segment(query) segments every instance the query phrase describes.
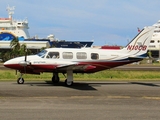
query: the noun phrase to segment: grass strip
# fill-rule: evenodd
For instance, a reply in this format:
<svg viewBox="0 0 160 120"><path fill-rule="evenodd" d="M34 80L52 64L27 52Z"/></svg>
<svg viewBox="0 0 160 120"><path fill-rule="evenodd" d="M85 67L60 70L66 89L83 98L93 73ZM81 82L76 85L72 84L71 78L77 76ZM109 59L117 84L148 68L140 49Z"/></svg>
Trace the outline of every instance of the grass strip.
<svg viewBox="0 0 160 120"><path fill-rule="evenodd" d="M130 71L112 70L105 70L100 72L89 74L74 74L74 80L128 80L126 81L131 80L160 80L160 72L158 71ZM16 75L14 70L0 70L0 81L10 81L17 80L20 75L21 74ZM23 78L26 80L43 80L41 81L47 80L51 80L53 74L51 73L43 73L40 75L24 74ZM65 77L61 74L59 74L59 76L61 80L65 80Z"/></svg>

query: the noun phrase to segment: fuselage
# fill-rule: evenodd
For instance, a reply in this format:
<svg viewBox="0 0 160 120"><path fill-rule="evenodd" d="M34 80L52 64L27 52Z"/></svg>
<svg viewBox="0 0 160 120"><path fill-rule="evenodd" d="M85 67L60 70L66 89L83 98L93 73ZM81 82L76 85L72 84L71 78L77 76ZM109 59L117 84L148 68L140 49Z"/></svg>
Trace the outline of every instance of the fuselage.
<svg viewBox="0 0 160 120"><path fill-rule="evenodd" d="M44 50L36 55L27 56L27 63L24 62L25 57L20 57L12 59L4 63L4 66L24 72L36 74L38 74L41 72L51 72L56 71L60 72L65 73L67 69L73 69L73 72L78 73L90 73L99 71L126 64L133 62L139 61L141 59L128 59L129 55L130 54L124 54L119 50L106 50L102 49L84 48L78 49L60 48L52 48Z"/></svg>

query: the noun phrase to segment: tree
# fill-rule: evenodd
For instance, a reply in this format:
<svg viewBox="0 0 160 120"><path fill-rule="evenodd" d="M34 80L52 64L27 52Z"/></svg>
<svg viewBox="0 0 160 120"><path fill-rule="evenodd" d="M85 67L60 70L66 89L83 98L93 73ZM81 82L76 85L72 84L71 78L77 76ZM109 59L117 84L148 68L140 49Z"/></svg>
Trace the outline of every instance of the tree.
<svg viewBox="0 0 160 120"><path fill-rule="evenodd" d="M150 51L148 51L148 54L149 58L154 58L152 56L152 52Z"/></svg>
<svg viewBox="0 0 160 120"><path fill-rule="evenodd" d="M23 56L32 54L31 50L27 49L27 48L26 44L24 44L20 45L18 38L19 37L15 37L10 43L11 51L8 51L0 52L0 58L1 56L0 60L2 58L3 61L6 61L12 58L19 57L19 56Z"/></svg>
<svg viewBox="0 0 160 120"><path fill-rule="evenodd" d="M18 37L16 37L10 42L10 46L12 49L11 56L15 57L19 56L20 43L19 42Z"/></svg>
<svg viewBox="0 0 160 120"><path fill-rule="evenodd" d="M29 50L27 50L27 48L26 44L24 44L20 45L18 38L19 37L15 37L10 43L10 45L12 49L11 53L12 59L14 57L23 56L29 54L31 54L31 51Z"/></svg>
<svg viewBox="0 0 160 120"><path fill-rule="evenodd" d="M22 44L20 47L19 52L19 56L23 56L31 54L31 50L27 49L27 48L26 44Z"/></svg>
<svg viewBox="0 0 160 120"><path fill-rule="evenodd" d="M14 50L19 50L20 48L20 44L18 38L19 37L14 37L14 38L10 43L10 47Z"/></svg>
<svg viewBox="0 0 160 120"><path fill-rule="evenodd" d="M8 51L4 53L3 54L3 61L6 61L10 59L11 57L11 53L12 52Z"/></svg>

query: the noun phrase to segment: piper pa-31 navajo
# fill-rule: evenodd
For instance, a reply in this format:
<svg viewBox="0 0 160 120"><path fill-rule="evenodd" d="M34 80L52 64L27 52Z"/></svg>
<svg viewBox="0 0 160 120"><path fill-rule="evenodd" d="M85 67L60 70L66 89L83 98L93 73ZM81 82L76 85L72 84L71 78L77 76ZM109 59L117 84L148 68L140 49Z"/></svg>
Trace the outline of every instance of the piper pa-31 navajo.
<svg viewBox="0 0 160 120"><path fill-rule="evenodd" d="M147 49L149 45L153 32L154 28L152 27L145 27L125 48L117 50L112 49L112 50L107 49L85 48L49 48L42 51L36 55L31 55L27 56L19 57L9 60L4 63L4 66L13 69L18 70L21 74L20 78L18 78L17 83L19 84L23 84L24 80L22 76L24 74L39 74L45 72L49 72L53 73L52 82L54 83L58 83L60 79L59 78L59 73L67 74L66 78L65 83L68 87L69 86L73 84L73 73L92 73L104 70L123 65L139 61L146 57L147 57Z"/></svg>

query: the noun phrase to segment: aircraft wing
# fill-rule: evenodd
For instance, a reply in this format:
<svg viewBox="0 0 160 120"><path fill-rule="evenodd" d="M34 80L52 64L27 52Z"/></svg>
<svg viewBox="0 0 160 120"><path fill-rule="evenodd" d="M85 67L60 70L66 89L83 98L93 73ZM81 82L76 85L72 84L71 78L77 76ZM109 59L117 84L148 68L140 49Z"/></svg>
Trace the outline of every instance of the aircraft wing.
<svg viewBox="0 0 160 120"><path fill-rule="evenodd" d="M57 69L58 70L62 71L60 70L64 71L68 70L79 71L85 71L89 70L94 69L97 67L92 65L86 64L68 64L70 65L66 65L58 66Z"/></svg>
<svg viewBox="0 0 160 120"><path fill-rule="evenodd" d="M55 61L53 62L52 60L48 60L47 63L44 64L43 61L35 61L35 59L33 63L33 61L29 61L31 62L31 65L27 66L31 68L32 68L33 71L45 72L46 71L53 71L66 72L67 70L71 70L79 72L83 72L89 70L94 69L97 67L86 63L82 63L84 64L77 62L73 62L59 61Z"/></svg>
<svg viewBox="0 0 160 120"><path fill-rule="evenodd" d="M134 59L134 58L137 59L142 59L147 57L147 55L146 54L139 56L135 55L129 56L129 58Z"/></svg>

